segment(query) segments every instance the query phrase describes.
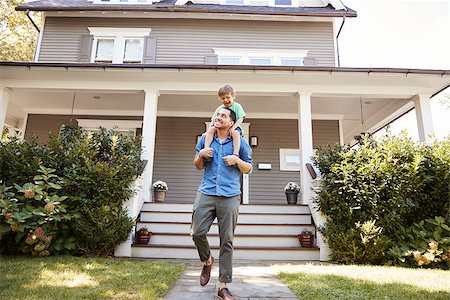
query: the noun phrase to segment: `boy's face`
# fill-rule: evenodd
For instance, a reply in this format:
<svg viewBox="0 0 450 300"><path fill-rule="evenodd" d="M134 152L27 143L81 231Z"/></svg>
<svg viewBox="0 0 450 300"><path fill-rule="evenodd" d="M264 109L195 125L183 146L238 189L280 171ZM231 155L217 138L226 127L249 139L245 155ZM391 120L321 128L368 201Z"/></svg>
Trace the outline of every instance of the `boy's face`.
<svg viewBox="0 0 450 300"><path fill-rule="evenodd" d="M231 107L234 102L235 97L234 96L232 93L227 93L220 96L219 97L219 98L222 104L226 107Z"/></svg>

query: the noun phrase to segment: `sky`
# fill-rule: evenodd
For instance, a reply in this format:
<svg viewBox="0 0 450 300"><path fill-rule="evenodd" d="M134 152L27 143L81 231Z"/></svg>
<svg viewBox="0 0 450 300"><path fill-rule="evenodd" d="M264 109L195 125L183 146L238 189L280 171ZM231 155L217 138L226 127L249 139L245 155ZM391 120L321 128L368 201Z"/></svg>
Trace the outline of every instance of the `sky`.
<svg viewBox="0 0 450 300"><path fill-rule="evenodd" d="M382 67L450 70L450 0L341 0L345 5L355 10L359 15L355 18L347 18L339 39L340 59L342 67ZM437 96L431 99L431 104L435 137L441 140L450 133L450 109L439 102L438 97L450 96L450 88ZM418 135L415 111L412 111L391 124L391 133L397 133L406 128L411 138L418 140ZM337 20L339 27L341 20Z"/></svg>

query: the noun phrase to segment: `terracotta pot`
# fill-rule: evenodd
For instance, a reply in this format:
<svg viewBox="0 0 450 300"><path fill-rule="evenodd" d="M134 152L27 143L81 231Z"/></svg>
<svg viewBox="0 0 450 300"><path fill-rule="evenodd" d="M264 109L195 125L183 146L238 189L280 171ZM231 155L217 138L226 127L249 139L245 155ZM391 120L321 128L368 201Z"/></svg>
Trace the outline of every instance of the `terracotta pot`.
<svg viewBox="0 0 450 300"><path fill-rule="evenodd" d="M301 246L305 248L309 248L313 247L314 243L314 235L306 234L302 234L298 235L298 238Z"/></svg>
<svg viewBox="0 0 450 300"><path fill-rule="evenodd" d="M154 195L154 201L157 202L165 202L166 192L168 191L162 190L155 190L153 191Z"/></svg>
<svg viewBox="0 0 450 300"><path fill-rule="evenodd" d="M285 192L287 200L288 205L296 205L298 200L298 196L299 192Z"/></svg>
<svg viewBox="0 0 450 300"><path fill-rule="evenodd" d="M148 244L151 238L152 234L152 232L137 231L136 234L136 242L139 244Z"/></svg>

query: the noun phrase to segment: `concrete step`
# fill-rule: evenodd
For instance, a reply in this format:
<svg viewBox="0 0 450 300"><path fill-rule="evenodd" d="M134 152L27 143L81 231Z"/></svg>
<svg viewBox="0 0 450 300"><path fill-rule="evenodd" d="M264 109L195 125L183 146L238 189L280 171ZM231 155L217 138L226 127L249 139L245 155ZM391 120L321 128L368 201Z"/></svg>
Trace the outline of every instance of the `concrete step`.
<svg viewBox="0 0 450 300"><path fill-rule="evenodd" d="M263 214L267 213L278 214L309 214L310 212L308 205L240 205L240 213L252 213L256 214L260 213ZM163 211L167 212L171 211L176 212L192 212L193 204L162 203L148 202L142 206L142 211Z"/></svg>
<svg viewBox="0 0 450 300"><path fill-rule="evenodd" d="M245 213L240 212L238 219L238 224L288 224L307 223L311 223L311 214L283 214L267 213L263 214ZM141 211L140 221L147 222L167 222L171 221L186 222L191 222L192 218L192 212L167 212L145 211Z"/></svg>
<svg viewBox="0 0 450 300"><path fill-rule="evenodd" d="M235 235L233 243L235 247L298 247L300 246L298 238L296 235ZM149 243L151 245L155 244L170 245L177 246L175 245L191 246L194 244L191 236L187 234L161 233L154 233ZM208 241L211 246L220 246L219 234L208 234Z"/></svg>
<svg viewBox="0 0 450 300"><path fill-rule="evenodd" d="M236 235L257 235L263 233L266 235L298 235L302 230L306 228L314 231L315 229L313 225L310 223L284 224L237 224L235 232ZM155 233L178 233L189 234L190 230L191 222L143 222L141 221L137 223L137 230L143 227L147 227L151 231ZM217 221L214 221L209 232L212 234L218 234L218 228Z"/></svg>
<svg viewBox="0 0 450 300"><path fill-rule="evenodd" d="M319 248L283 247L234 247L233 259L260 260L282 260L305 261L317 261L320 259L319 254ZM132 244L132 257L151 258L169 258L192 259L198 259L198 252L194 246L179 246L156 245L142 245ZM218 247L211 247L212 256L219 259L219 252Z"/></svg>

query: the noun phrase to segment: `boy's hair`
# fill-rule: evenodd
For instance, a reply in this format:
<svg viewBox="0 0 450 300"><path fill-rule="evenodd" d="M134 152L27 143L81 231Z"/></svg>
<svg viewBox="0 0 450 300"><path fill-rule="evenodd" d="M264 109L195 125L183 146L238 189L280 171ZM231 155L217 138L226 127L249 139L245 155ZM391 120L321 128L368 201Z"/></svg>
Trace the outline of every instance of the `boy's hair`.
<svg viewBox="0 0 450 300"><path fill-rule="evenodd" d="M226 108L222 108L227 110L230 111L230 118L234 121L232 122L236 122L236 114L231 108L225 107Z"/></svg>
<svg viewBox="0 0 450 300"><path fill-rule="evenodd" d="M235 93L233 89L230 85L225 85L219 89L218 93L219 97L220 97L228 93L231 93L234 97L235 95Z"/></svg>

